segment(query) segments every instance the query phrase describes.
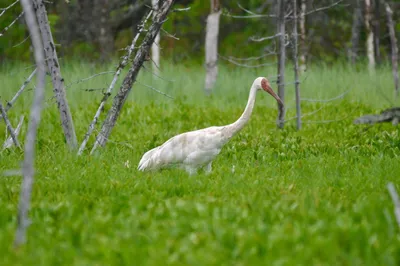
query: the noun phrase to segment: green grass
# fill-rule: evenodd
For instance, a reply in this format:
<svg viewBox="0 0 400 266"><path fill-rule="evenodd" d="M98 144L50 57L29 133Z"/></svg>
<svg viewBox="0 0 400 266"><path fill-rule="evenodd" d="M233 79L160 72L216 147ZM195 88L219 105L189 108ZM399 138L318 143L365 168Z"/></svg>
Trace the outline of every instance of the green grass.
<svg viewBox="0 0 400 266"><path fill-rule="evenodd" d="M91 157L87 151L80 158L67 151L49 83L37 141L36 171L30 216L32 223L28 232L28 244L17 251L12 248L14 236L21 177L0 177L0 265L400 265L400 232L393 213L393 205L385 185L391 180L399 191L400 163L400 148L399 128L386 123L370 127L353 125L352 121L363 114L376 113L392 105L381 95L392 97L391 69L383 68L373 76L364 71L341 67L315 66L308 71L302 84L302 98L329 99L349 90L343 98L326 103L303 102L304 123L302 131L295 131L295 119L289 120L283 130L276 129L276 105L270 96L260 92L251 120L244 130L227 144L214 162L212 174L189 177L184 171L174 169L153 173L142 173L135 170L140 158L145 151L184 131L230 123L239 117L245 105L250 85L256 76L275 76L275 69L253 70L221 67L217 87L212 97L205 97L202 92L204 69L199 67L164 65L163 77L174 81L152 80L149 72L143 71L133 89L107 145ZM87 92L83 90L107 87L112 77L109 73L71 86L68 90L68 97L73 115L78 139L82 139L102 97L101 91ZM4 65L1 69L0 78L2 82L1 97L3 103L11 97L31 71L19 66ZM62 66L66 84L108 69L76 63ZM24 153L14 149L0 153L0 171L19 168ZM9 113L14 126L22 113L28 115L33 91L28 90ZM295 116L293 84L287 87L287 119ZM148 84L175 97L171 100L141 85ZM5 139L5 125L0 123L0 141ZM27 129L26 122L22 129L21 142ZM93 135L88 147L93 145Z"/></svg>

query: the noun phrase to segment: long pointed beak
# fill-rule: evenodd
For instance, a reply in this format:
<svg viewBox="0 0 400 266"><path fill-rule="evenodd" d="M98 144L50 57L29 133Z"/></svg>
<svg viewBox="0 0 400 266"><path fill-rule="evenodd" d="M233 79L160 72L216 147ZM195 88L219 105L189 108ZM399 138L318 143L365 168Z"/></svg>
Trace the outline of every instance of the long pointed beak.
<svg viewBox="0 0 400 266"><path fill-rule="evenodd" d="M283 101L280 98L273 90L268 84L267 87L265 91L267 92L274 97L281 107L285 106L284 105Z"/></svg>

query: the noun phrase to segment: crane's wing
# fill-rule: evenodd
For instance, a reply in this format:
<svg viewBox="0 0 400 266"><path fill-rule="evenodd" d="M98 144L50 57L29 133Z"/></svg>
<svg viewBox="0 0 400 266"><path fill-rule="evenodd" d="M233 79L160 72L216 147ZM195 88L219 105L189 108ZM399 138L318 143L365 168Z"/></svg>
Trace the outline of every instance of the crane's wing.
<svg viewBox="0 0 400 266"><path fill-rule="evenodd" d="M139 163L138 170L156 170L160 168L184 163L197 164L203 164L216 156L219 152L222 146L221 133L218 126L209 128L183 133L173 137L160 146L157 147L145 153Z"/></svg>

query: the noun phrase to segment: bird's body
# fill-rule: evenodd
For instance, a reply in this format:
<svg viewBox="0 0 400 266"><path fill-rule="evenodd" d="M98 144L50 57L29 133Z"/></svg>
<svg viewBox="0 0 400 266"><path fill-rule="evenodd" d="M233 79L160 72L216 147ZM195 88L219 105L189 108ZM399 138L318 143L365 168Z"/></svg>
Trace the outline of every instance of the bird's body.
<svg viewBox="0 0 400 266"><path fill-rule="evenodd" d="M139 162L138 169L142 171L147 170L156 170L173 166L177 166L185 169L190 174L196 173L199 168L205 168L205 172L211 172L211 163L220 152L223 146L227 142L247 124L254 106L257 90L263 89L275 97L280 104L284 105L279 98L270 87L268 80L259 76L253 83L245 110L240 118L233 123L226 126L214 126L198 130L188 132L180 134L171 138L162 145L152 149L145 153Z"/></svg>

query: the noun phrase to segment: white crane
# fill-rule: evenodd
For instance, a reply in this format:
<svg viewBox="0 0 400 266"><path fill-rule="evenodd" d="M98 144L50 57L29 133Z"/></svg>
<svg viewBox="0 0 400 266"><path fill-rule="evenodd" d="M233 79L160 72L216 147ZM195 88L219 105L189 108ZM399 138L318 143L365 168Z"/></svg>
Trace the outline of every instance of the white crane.
<svg viewBox="0 0 400 266"><path fill-rule="evenodd" d="M149 170L156 170L173 166L177 166L186 170L191 175L196 173L199 168L204 168L206 173L210 173L212 168L212 161L220 152L224 144L226 143L246 125L250 118L254 105L257 91L262 90L266 91L275 98L282 108L283 102L272 89L267 78L261 77L257 77L254 81L251 87L247 104L243 113L239 119L233 123L225 126L214 126L198 130L188 132L180 134L171 138L163 144L146 152L141 159L138 166L138 170L142 171Z"/></svg>

